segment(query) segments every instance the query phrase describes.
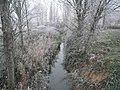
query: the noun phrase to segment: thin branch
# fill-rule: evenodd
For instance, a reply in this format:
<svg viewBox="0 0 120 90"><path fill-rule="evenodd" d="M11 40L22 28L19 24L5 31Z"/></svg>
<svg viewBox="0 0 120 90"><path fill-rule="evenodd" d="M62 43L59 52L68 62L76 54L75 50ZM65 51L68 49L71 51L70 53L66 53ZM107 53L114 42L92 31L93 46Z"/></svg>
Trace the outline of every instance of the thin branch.
<svg viewBox="0 0 120 90"><path fill-rule="evenodd" d="M1 60L4 55L4 52L0 57Z"/></svg>
<svg viewBox="0 0 120 90"><path fill-rule="evenodd" d="M113 9L115 10L117 9L120 8L120 5L116 7Z"/></svg>

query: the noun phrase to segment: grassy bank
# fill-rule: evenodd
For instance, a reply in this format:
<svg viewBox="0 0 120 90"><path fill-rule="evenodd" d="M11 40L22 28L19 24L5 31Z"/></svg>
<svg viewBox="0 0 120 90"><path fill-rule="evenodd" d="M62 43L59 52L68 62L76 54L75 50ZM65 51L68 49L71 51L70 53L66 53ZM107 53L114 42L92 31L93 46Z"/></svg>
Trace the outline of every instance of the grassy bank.
<svg viewBox="0 0 120 90"><path fill-rule="evenodd" d="M79 63L75 65L79 67L72 72L71 70L69 82L71 87L71 90L120 90L120 30L118 29L108 29L110 30L101 31L97 37L95 42L93 43L92 43L90 55L88 58L89 58L89 62L87 64L82 62L83 63ZM77 56L75 58L79 59ZM72 61L74 59L73 57ZM85 55L84 56L85 58Z"/></svg>
<svg viewBox="0 0 120 90"><path fill-rule="evenodd" d="M103 62L109 71L109 74L107 79L106 77L106 82L105 89L108 90L120 90L120 29L110 29L106 31L104 31L101 35L102 39L100 40L99 38L98 42L93 45L93 52L99 53L102 52L101 54L102 54L101 58L103 61Z"/></svg>

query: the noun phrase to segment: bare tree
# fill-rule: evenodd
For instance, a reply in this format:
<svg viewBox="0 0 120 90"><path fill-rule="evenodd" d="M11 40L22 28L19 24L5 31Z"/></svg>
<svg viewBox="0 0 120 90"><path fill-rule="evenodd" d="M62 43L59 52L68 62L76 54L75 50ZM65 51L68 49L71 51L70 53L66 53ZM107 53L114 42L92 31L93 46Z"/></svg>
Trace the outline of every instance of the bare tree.
<svg viewBox="0 0 120 90"><path fill-rule="evenodd" d="M8 0L2 0L1 7L1 16L2 26L3 38L4 50L6 63L7 73L7 83L8 85L7 90L14 90L15 84L14 69L14 48L13 33L13 29L11 24L10 13L9 9L10 5L10 1Z"/></svg>
<svg viewBox="0 0 120 90"><path fill-rule="evenodd" d="M24 48L22 47L24 47L23 36L23 32L22 28L23 30L22 25L23 27L22 22L23 22L22 19L22 4L25 3L20 0L15 0L14 3L16 13L18 17L18 26L20 35L21 43L20 48L21 46L22 56L24 52Z"/></svg>
<svg viewBox="0 0 120 90"><path fill-rule="evenodd" d="M53 10L53 7L52 9L53 5L53 3L52 0L50 4L49 17L49 22L52 22L53 18L53 12L52 14Z"/></svg>
<svg viewBox="0 0 120 90"><path fill-rule="evenodd" d="M28 11L27 4L27 0L25 0L25 6L26 18L27 25L27 29L28 37L30 34L30 30L28 17Z"/></svg>
<svg viewBox="0 0 120 90"><path fill-rule="evenodd" d="M102 14L105 12L106 8L112 0L101 0L98 2L98 6L96 8L98 9L95 10L95 14L93 15L93 19L90 25L90 33L88 34L87 41L85 45L85 51L86 49L87 50L90 44L92 39L93 39L95 31L96 31L98 23L99 23L100 19L106 17ZM86 52L87 52L88 51L86 51Z"/></svg>

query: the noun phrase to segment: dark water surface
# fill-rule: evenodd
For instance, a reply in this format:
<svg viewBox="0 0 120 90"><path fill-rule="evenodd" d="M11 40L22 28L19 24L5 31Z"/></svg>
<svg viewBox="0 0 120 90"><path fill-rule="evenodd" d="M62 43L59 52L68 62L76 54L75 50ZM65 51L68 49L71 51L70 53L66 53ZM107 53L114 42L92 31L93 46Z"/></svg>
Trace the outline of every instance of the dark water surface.
<svg viewBox="0 0 120 90"><path fill-rule="evenodd" d="M58 62L56 62L54 67L52 67L52 72L50 76L50 83L49 84L50 90L69 90L69 88L68 84L67 79L65 79L67 76L67 74L62 65L64 59L63 54L63 45L64 47L63 42L60 47L60 53L59 51L56 61Z"/></svg>

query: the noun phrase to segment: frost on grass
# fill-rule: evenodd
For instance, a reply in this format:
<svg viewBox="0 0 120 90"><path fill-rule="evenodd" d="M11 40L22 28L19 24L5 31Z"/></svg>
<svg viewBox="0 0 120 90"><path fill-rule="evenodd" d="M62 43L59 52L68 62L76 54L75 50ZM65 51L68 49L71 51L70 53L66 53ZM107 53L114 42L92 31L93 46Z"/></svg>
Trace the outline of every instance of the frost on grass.
<svg viewBox="0 0 120 90"><path fill-rule="evenodd" d="M16 66L15 70L16 70L15 76L16 80L16 88L20 89L21 88L25 90L26 89L29 87L29 89L36 90L38 87L41 90L47 90L48 86L48 79L46 78L48 75L50 71L51 64L55 55L56 55L59 49L60 41L60 34L57 30L56 28L52 27L47 27L44 26L40 27L36 27L36 29L31 31L30 34L29 38L26 33L25 35L24 33L24 52L21 52L20 41L19 43L20 38L18 37L16 40L16 46L17 46L15 50L16 54L15 53L17 60L15 62ZM24 53L23 55L21 54Z"/></svg>

